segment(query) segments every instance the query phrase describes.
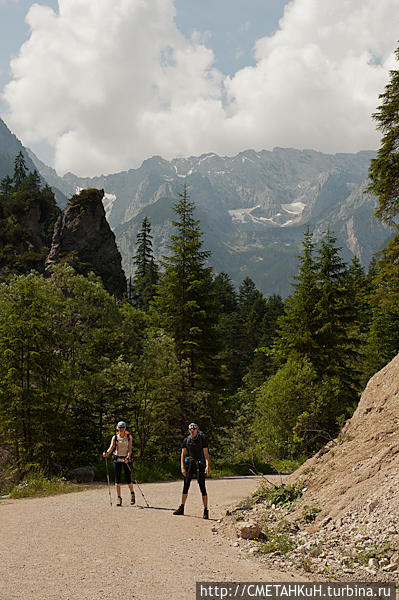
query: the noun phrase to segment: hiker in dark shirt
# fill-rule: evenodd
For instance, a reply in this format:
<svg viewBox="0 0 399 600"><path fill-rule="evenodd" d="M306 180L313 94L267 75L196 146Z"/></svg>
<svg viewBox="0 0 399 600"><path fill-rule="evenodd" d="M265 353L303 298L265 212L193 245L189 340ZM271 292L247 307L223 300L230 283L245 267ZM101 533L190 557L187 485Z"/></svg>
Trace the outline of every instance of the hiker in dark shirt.
<svg viewBox="0 0 399 600"><path fill-rule="evenodd" d="M192 478L196 475L202 496L204 508L203 519L209 519L208 506L208 498L205 483L205 475L209 476L210 471L209 464L209 460L208 445L204 434L200 432L197 424L191 423L189 426L189 436L183 440L181 454L181 471L184 477L184 485L180 507L172 514L177 515L184 515L184 506L187 499L188 492Z"/></svg>

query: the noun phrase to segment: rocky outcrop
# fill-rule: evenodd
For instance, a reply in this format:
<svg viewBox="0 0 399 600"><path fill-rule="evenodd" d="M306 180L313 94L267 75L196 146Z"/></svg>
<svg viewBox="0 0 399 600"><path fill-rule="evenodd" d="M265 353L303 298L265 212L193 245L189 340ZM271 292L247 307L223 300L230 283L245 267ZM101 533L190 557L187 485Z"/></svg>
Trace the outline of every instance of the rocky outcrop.
<svg viewBox="0 0 399 600"><path fill-rule="evenodd" d="M107 222L103 205L104 190L87 189L72 197L64 213L56 223L50 251L46 261L46 268L56 263L67 263L73 266L77 272L85 275L91 271L101 277L105 289L117 299L121 299L126 292L126 279L121 266L121 257L115 242L115 237Z"/></svg>

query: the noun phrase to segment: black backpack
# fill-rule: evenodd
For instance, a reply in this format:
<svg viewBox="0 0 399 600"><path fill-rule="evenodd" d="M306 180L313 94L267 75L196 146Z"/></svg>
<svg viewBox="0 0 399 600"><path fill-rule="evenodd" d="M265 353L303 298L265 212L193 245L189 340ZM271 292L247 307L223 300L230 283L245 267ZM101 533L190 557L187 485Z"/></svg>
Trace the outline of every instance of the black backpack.
<svg viewBox="0 0 399 600"><path fill-rule="evenodd" d="M185 462L186 466L189 466L190 462L194 462L198 464L198 463L204 466L205 467L205 458L195 459L189 456L189 448L188 450L190 440L192 439L190 434L186 439L187 452L187 456L185 458ZM198 435L200 436L202 449L203 449L203 445L205 438L205 434L200 430L198 430Z"/></svg>

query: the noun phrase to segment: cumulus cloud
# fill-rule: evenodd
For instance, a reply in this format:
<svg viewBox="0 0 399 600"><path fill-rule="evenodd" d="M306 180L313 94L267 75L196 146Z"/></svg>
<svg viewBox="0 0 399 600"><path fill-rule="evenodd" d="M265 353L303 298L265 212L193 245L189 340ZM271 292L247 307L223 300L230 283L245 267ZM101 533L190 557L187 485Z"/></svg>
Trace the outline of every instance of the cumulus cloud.
<svg viewBox="0 0 399 600"><path fill-rule="evenodd" d="M399 16L399 0L293 0L287 7L276 34L257 40L254 48L255 66L244 68L231 77L225 77L214 68L214 55L199 34L189 40L176 28L174 0L59 0L59 12L34 4L26 17L32 33L11 64L12 78L2 94L10 109L4 119L26 144L45 140L55 147L55 166L61 173L69 170L81 174L96 174L121 170L153 154L160 154L166 158L212 151L224 154L233 154L246 148L271 148L275 145L312 148L328 152L351 151L378 147L378 136L370 117L388 80L388 69L394 67L393 51L396 47Z"/></svg>

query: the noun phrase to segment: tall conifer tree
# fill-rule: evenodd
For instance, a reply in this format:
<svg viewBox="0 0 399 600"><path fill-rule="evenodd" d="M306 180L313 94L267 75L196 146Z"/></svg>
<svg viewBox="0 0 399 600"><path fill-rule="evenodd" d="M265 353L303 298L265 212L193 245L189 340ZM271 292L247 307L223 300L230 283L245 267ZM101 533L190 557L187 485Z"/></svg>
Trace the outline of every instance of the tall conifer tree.
<svg viewBox="0 0 399 600"><path fill-rule="evenodd" d="M286 299L285 314L279 319L280 330L279 334L280 338L277 343L277 355L280 363L284 363L290 354L294 353L300 356L304 356L312 362L316 361L319 350L316 337L316 333L319 327L319 322L316 307L319 300L319 290L317 284L317 278L314 254L314 245L311 233L308 228L304 235L303 250L300 260L296 281L293 285L295 291Z"/></svg>
<svg viewBox="0 0 399 600"><path fill-rule="evenodd" d="M168 247L171 253L163 258L162 264L164 271L160 277L160 283L156 300L156 307L162 327L174 338L179 363L186 371L186 377L182 380L181 393L181 402L189 409L193 391L198 390L209 392L215 385L218 374L218 365L214 359L218 348L216 332L216 315L211 268L205 265L210 253L202 249L202 234L199 227L199 221L194 218L195 205L190 199L186 184L174 206L177 219L173 224L177 232L172 235Z"/></svg>
<svg viewBox="0 0 399 600"><path fill-rule="evenodd" d="M21 150L15 159L14 164L14 172L13 179L16 190L20 187L27 176L28 171L23 153Z"/></svg>
<svg viewBox="0 0 399 600"><path fill-rule="evenodd" d="M134 262L136 269L135 276L133 281L132 300L134 304L148 311L149 305L155 294L158 277L158 268L153 255L151 228L150 220L144 216L141 229L137 235L137 251L134 258Z"/></svg>

